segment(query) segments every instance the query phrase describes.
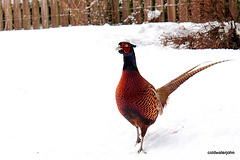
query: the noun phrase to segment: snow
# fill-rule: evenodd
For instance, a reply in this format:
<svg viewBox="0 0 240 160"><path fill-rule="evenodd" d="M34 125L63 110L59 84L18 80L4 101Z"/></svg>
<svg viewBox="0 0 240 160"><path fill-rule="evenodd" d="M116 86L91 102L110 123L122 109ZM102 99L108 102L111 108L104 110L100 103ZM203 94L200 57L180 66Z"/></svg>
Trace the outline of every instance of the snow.
<svg viewBox="0 0 240 160"><path fill-rule="evenodd" d="M224 49L218 50L179 50L162 46L159 40L164 32L178 32L183 26L195 28L193 23L149 23L140 25L110 26L84 26L26 31L10 31L0 32L1 39L0 68L0 159L9 160L23 159L28 160L63 160L67 159L71 160L82 159L87 160L138 159L142 160L146 159L150 160L161 159L167 160L178 159L190 160L215 159L240 159L240 124L239 93L240 89L239 62L239 50L228 50ZM120 41L127 40L137 45L136 52L137 62L140 73L151 83L158 88L197 64L210 61L214 62L226 59L233 59L231 61L216 65L196 75L176 90L170 97L168 104L163 113L148 130L143 146L146 153L136 154L139 146L135 146L136 136L136 129L120 115L115 102L115 90L121 76L123 62L122 57L115 49ZM208 151L234 151L236 154L207 154Z"/></svg>
<svg viewBox="0 0 240 160"><path fill-rule="evenodd" d="M150 21L159 17L162 13L162 11L155 9L157 10L151 11L152 10L147 10L147 17L148 21Z"/></svg>

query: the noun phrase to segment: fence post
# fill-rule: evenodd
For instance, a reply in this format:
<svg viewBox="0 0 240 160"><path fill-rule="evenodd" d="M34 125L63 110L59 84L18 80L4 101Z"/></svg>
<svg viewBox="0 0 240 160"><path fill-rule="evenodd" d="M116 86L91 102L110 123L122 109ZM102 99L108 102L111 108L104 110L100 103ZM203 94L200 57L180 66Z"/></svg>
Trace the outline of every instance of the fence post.
<svg viewBox="0 0 240 160"><path fill-rule="evenodd" d="M237 4L237 0L229 0L229 9L233 18L234 21L237 21L239 11L238 10Z"/></svg>
<svg viewBox="0 0 240 160"><path fill-rule="evenodd" d="M12 30L12 15L11 4L11 0L4 0L4 7L5 21L5 30Z"/></svg>
<svg viewBox="0 0 240 160"><path fill-rule="evenodd" d="M30 15L29 4L28 0L22 0L23 12L22 10L23 18L23 27L25 30L29 30L30 28Z"/></svg>
<svg viewBox="0 0 240 160"><path fill-rule="evenodd" d="M49 28L49 22L48 15L49 17L48 6L48 0L41 0L41 9L42 23L42 27L45 28Z"/></svg>
<svg viewBox="0 0 240 160"><path fill-rule="evenodd" d="M118 24L120 22L119 11L119 0L112 0L113 15L113 22L114 24Z"/></svg>
<svg viewBox="0 0 240 160"><path fill-rule="evenodd" d="M149 14L148 16L149 12L153 11L152 10L152 0L145 0L144 3L144 18L145 22L148 22L149 20Z"/></svg>
<svg viewBox="0 0 240 160"><path fill-rule="evenodd" d="M79 6L79 12L80 10L79 17L80 17L79 20L79 24L82 25L87 25L88 23L88 13L86 7L87 7L87 3L86 0L80 0L79 3L80 3Z"/></svg>
<svg viewBox="0 0 240 160"><path fill-rule="evenodd" d="M76 3L78 4L78 0L70 0L70 22L72 26L74 26L78 25L78 12L77 8Z"/></svg>
<svg viewBox="0 0 240 160"><path fill-rule="evenodd" d="M176 22L176 11L175 7L176 9L175 4L175 0L167 0L168 8L167 6L168 18L168 22Z"/></svg>
<svg viewBox="0 0 240 160"><path fill-rule="evenodd" d="M63 26L68 26L69 24L68 19L69 11L68 7L68 3L65 2L65 0L59 0L60 6L60 10L61 24Z"/></svg>
<svg viewBox="0 0 240 160"><path fill-rule="evenodd" d="M58 1L56 0L51 0L51 5L50 3L51 7L51 22L52 28L59 27L59 20L58 5Z"/></svg>
<svg viewBox="0 0 240 160"><path fill-rule="evenodd" d="M225 10L226 8L225 7L227 6L226 2L227 4L226 0L220 0L220 2L217 6L218 13L219 11L221 15L225 15L226 11ZM205 1L207 0L203 0ZM208 1L209 1L210 0L208 0ZM225 17L224 18L225 20Z"/></svg>
<svg viewBox="0 0 240 160"><path fill-rule="evenodd" d="M179 0L179 5L178 9L179 19L180 22L187 22L188 20L188 7L187 0Z"/></svg>
<svg viewBox="0 0 240 160"><path fill-rule="evenodd" d="M161 14L157 19L158 22L164 22L164 4L163 0L156 0L155 4L156 2L155 7L156 5L156 10L157 10L161 12Z"/></svg>
<svg viewBox="0 0 240 160"><path fill-rule="evenodd" d="M0 1L0 31L4 30L3 29L3 14L2 1Z"/></svg>
<svg viewBox="0 0 240 160"><path fill-rule="evenodd" d="M102 6L101 11L103 13L99 13L101 14L101 20L102 24L103 24L107 23L107 19L108 15L107 11L108 5L108 0L102 0L101 5Z"/></svg>
<svg viewBox="0 0 240 160"><path fill-rule="evenodd" d="M191 8L190 6L191 10L191 18L192 22L199 23L201 22L201 7L200 3L204 0L191 0Z"/></svg>
<svg viewBox="0 0 240 160"><path fill-rule="evenodd" d="M142 22L141 17L142 19L141 14L141 0L133 0L133 7L134 19L136 20L134 20L136 24L141 24Z"/></svg>
<svg viewBox="0 0 240 160"><path fill-rule="evenodd" d="M129 9L129 0L122 0L122 17L123 23L127 24L128 23Z"/></svg>
<svg viewBox="0 0 240 160"><path fill-rule="evenodd" d="M101 24L105 24L105 12L107 7L107 3L106 0L100 0L98 1L99 5L98 3L98 10L97 8L98 12L98 24L103 25Z"/></svg>
<svg viewBox="0 0 240 160"><path fill-rule="evenodd" d="M32 21L33 29L40 29L40 21L39 8L39 4L38 0L32 0Z"/></svg>
<svg viewBox="0 0 240 160"><path fill-rule="evenodd" d="M90 16L91 24L95 25L99 24L99 20L98 22L99 19L99 15L98 2L97 0L90 0L90 6L89 4L90 12Z"/></svg>
<svg viewBox="0 0 240 160"><path fill-rule="evenodd" d="M14 29L17 30L21 30L21 21L22 23L21 18L21 11L20 4L19 0L14 0L13 6L14 20Z"/></svg>

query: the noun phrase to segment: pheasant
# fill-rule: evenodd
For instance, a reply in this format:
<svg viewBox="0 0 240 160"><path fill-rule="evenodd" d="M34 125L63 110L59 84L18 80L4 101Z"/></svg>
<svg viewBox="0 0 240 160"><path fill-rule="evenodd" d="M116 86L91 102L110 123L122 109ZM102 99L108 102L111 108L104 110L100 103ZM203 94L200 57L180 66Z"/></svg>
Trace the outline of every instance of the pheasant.
<svg viewBox="0 0 240 160"><path fill-rule="evenodd" d="M170 94L176 90L179 86L191 77L199 72L208 68L214 65L224 62L229 60L224 60L207 65L200 68L196 69L199 65L196 66L179 76L160 88L156 89L146 80L142 77L138 70L134 50L136 46L128 42L120 42L117 49L119 53L123 55L124 62L122 75L116 90L116 101L118 108L120 112L132 125L136 127L137 131L137 139L136 144L141 143L138 152L139 153L143 151L143 140L149 126L153 124L156 120L159 114L161 115L166 104L168 98ZM141 137L140 139L139 127L141 131Z"/></svg>

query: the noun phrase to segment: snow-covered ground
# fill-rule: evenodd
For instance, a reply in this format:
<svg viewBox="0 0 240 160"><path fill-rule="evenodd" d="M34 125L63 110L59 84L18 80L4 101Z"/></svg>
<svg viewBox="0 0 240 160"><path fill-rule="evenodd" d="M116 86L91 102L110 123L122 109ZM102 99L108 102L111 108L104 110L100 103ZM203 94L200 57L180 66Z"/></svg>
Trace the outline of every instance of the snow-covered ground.
<svg viewBox="0 0 240 160"><path fill-rule="evenodd" d="M185 160L240 159L240 97L240 78L239 74L240 62L239 50L178 50L162 46L158 40L163 32L176 32L184 26L194 28L194 24L188 23L179 24L173 23L150 23L139 25L113 26L106 25L102 26L83 26L40 30L0 32L1 51L0 56L0 160L11 160L101 160L153 160L160 159L165 160L180 159ZM139 146L135 146L136 136L136 129L120 115L115 102L115 90L121 75L123 62L122 57L115 49L119 42L125 40L132 42L138 46L135 50L136 54L138 67L142 75L157 88L163 85L195 65L208 61L213 62L226 59L232 59L232 61L216 65L196 75L185 83L172 94L162 116L158 117L157 121L148 130L144 143L144 148L147 154L136 154ZM236 154L208 154L208 151L232 151Z"/></svg>

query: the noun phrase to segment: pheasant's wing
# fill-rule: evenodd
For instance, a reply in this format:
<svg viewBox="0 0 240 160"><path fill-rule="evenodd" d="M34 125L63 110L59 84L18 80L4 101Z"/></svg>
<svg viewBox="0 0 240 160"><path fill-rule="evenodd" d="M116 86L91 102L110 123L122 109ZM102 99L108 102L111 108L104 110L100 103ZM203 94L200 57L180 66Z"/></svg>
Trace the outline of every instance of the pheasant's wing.
<svg viewBox="0 0 240 160"><path fill-rule="evenodd" d="M162 114L162 108L161 106L159 94L156 91L154 87L150 84L145 88L145 89L138 93L137 92L138 97L134 102L135 105L134 105L138 112L141 117L147 120L151 120L155 121L158 115L158 113Z"/></svg>
<svg viewBox="0 0 240 160"><path fill-rule="evenodd" d="M169 95L174 91L182 84L191 77L203 70L204 70L214 65L224 62L228 61L230 60L222 60L224 61L219 61L199 68L195 70L193 70L199 66L199 65L196 66L179 76L168 83L160 88L156 90L157 92L160 96L161 103L163 107L165 106Z"/></svg>

